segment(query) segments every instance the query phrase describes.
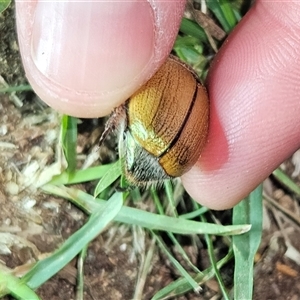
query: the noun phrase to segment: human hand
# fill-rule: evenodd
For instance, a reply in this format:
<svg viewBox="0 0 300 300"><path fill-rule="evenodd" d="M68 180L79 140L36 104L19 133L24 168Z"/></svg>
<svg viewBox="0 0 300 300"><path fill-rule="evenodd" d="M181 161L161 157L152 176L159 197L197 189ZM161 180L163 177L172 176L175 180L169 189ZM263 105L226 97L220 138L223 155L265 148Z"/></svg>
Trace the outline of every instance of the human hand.
<svg viewBox="0 0 300 300"><path fill-rule="evenodd" d="M208 87L211 104L211 115L209 141L197 165L183 177L183 182L187 190L196 200L209 207L216 209L223 209L231 207L247 195L273 171L280 163L291 155L300 145L300 94L299 90L300 72L300 42L299 38L300 28L300 1L262 1L257 2L230 35L215 59L208 76Z"/></svg>
<svg viewBox="0 0 300 300"><path fill-rule="evenodd" d="M196 200L209 207L216 209L223 209L231 207L244 197L276 168L279 164L299 147L300 111L298 88L300 65L298 60L300 49L299 33L300 9L298 2L265 2L260 0L255 5L230 36L217 56L209 74L208 87L211 103L211 115L209 141L196 166L189 172L183 176L183 182L187 190ZM45 3L41 2L17 2L17 19L20 47L28 79L39 96L51 106L63 112L80 117L99 117L109 113L111 109L126 99L146 80L152 75L169 53L176 35L185 1L164 2L152 0L147 2L97 3L85 3L76 8L74 3L62 2ZM73 18L79 20L76 29L70 25ZM107 33L98 36L96 32ZM152 10L150 4L157 9Z"/></svg>

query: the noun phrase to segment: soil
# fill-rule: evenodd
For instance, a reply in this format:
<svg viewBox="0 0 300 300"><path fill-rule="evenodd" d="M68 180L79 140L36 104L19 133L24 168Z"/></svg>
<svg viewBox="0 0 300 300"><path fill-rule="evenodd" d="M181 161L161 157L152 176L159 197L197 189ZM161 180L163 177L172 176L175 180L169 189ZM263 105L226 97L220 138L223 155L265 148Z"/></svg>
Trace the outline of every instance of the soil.
<svg viewBox="0 0 300 300"><path fill-rule="evenodd" d="M65 200L44 193L32 183L44 167L56 161L56 150L59 133L60 117L55 111L43 104L33 92L23 92L10 94L0 94L0 235L0 263L19 274L28 264L32 263L57 249L68 237L83 225L87 217L82 211ZM300 254L299 223L300 217L299 200L271 177L264 184L265 201L264 232L255 267L254 290L254 299L300 299ZM84 299L132 299L136 289L137 280L145 254L152 245L150 236L142 230L145 250L138 252L134 246L135 239L133 233L136 229L123 225L113 225L89 245L84 267L84 284L85 292ZM17 42L13 7L12 6L0 16L0 89L6 83L10 86L25 84L26 80L19 54ZM43 299L75 299L77 268L75 259L37 290L37 294ZM155 248L150 270L140 299L150 299L153 294L179 276L167 259ZM96 141L103 122L95 120L82 120L79 130L78 156L86 156L91 148L91 140ZM221 299L221 294L216 280L212 279L204 284L200 295L191 292L176 299ZM190 254L191 260L200 267L210 266L206 248L202 246L196 246L189 241L183 241L186 252ZM281 166L299 183L299 152ZM233 265L229 265L222 271L229 289L231 289ZM113 160L116 156L110 145L105 152L107 160ZM79 187L89 192L91 183ZM220 217L230 215L230 211L219 213ZM2 299L12 299L10 296Z"/></svg>

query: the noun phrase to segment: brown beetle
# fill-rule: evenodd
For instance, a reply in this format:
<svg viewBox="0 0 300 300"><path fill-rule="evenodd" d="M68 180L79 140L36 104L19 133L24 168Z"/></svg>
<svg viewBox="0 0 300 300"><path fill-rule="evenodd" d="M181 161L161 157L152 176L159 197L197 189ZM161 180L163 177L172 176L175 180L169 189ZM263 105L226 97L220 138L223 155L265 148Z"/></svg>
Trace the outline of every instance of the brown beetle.
<svg viewBox="0 0 300 300"><path fill-rule="evenodd" d="M120 129L119 144L119 153L122 167L122 171L131 186L146 186L150 183L158 183L164 180L181 176L195 164L207 140L209 111L209 100L205 89L192 69L174 57L169 57L168 59L149 81L147 82L121 106L115 109L106 126L105 134L101 137L101 141L111 129L116 128Z"/></svg>

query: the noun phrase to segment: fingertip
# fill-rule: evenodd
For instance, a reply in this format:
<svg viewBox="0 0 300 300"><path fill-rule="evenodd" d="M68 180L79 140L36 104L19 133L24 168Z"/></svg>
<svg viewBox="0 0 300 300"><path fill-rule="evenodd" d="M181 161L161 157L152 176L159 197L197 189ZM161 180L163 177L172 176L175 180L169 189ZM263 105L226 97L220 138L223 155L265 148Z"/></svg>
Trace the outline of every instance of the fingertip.
<svg viewBox="0 0 300 300"><path fill-rule="evenodd" d="M300 121L299 117L300 110L297 87L300 77L300 64L296 63L300 53L300 42L297 38L296 31L289 22L285 21L281 12L280 18L276 18L275 9L281 10L281 4L275 5L259 1L236 28L218 54L208 76L208 87L211 104L210 130L207 145L202 153L197 165L187 174L183 178L184 185L191 196L197 201L204 205L214 209L223 209L230 208L244 198L272 172L283 160L287 158L299 147ZM285 8L295 9L294 5L290 5ZM290 18L287 11L285 18ZM300 10L299 4L296 9ZM269 4L271 12L268 11Z"/></svg>
<svg viewBox="0 0 300 300"><path fill-rule="evenodd" d="M98 117L108 114L112 108L124 101L143 83L152 75L169 53L176 36L184 6L184 1L166 4L159 1L147 1L111 3L107 2L44 2L36 1L28 5L18 1L16 7L19 42L26 74L32 86L42 100L61 112L79 117ZM170 15L166 12L171 9L178 13Z"/></svg>

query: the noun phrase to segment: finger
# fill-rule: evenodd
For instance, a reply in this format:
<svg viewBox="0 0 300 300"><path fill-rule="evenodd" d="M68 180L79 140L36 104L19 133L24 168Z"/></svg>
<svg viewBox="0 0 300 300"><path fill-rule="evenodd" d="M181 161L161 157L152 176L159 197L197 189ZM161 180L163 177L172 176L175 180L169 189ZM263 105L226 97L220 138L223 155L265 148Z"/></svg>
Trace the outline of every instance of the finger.
<svg viewBox="0 0 300 300"><path fill-rule="evenodd" d="M26 2L17 0L16 7L17 25L20 49L27 77L30 83L36 92L47 104L60 111L67 114L80 117L98 117L108 114L112 108L117 106L128 98L132 93L154 73L171 51L183 13L185 0L167 2L156 0L149 1L93 1L89 2L57 1L52 2L36 1Z"/></svg>
<svg viewBox="0 0 300 300"><path fill-rule="evenodd" d="M199 202L214 209L225 209L233 206L250 192L278 166L282 161L290 156L300 145L300 113L299 92L300 70L300 41L299 37L300 23L300 2L270 2L258 1L230 36L217 56L209 74L208 85L211 104L211 115L209 141L197 165L183 179L184 184L190 194Z"/></svg>

